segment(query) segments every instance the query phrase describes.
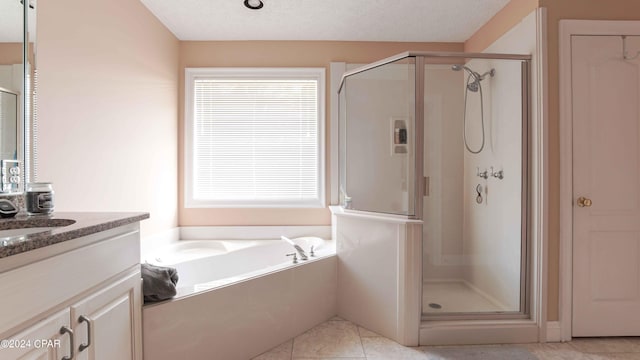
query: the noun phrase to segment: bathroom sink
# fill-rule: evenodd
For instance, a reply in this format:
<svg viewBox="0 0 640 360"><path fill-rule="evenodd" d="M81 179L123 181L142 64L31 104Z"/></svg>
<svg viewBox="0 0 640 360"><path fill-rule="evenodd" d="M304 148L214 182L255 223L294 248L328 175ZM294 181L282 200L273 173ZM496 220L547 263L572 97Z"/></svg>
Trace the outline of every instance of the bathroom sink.
<svg viewBox="0 0 640 360"><path fill-rule="evenodd" d="M31 227L27 228L20 228L4 230L0 230L0 238L5 238L9 237L22 236L42 232L48 231L53 229L56 227Z"/></svg>
<svg viewBox="0 0 640 360"><path fill-rule="evenodd" d="M0 223L0 241L7 240L12 240L22 238L28 235L45 232L61 227L67 226L76 222L74 220L62 219L38 218L31 218L10 220L6 222Z"/></svg>

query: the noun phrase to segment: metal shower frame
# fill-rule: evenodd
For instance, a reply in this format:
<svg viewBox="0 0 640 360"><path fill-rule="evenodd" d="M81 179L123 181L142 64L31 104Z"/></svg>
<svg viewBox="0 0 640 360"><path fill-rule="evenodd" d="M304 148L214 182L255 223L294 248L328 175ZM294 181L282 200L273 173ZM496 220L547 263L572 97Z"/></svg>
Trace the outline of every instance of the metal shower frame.
<svg viewBox="0 0 640 360"><path fill-rule="evenodd" d="M417 134L424 134L424 114L425 70L426 58L443 59L452 59L454 64L461 63L466 59L514 60L521 61L522 145L521 206L521 277L520 312L492 313L444 313L440 315L423 316L423 320L443 319L445 315L447 319L500 319L521 319L530 317L530 272L531 252L530 245L531 223L529 206L531 197L531 191L529 184L531 157L529 146L531 107L530 81L532 55L489 53L441 52L421 51L408 51L344 72L338 90L340 94L347 77L408 58L415 58L415 113L414 138L415 144L414 215L406 215L406 219L423 220L423 199L425 195L425 181L423 164L424 156L424 137Z"/></svg>

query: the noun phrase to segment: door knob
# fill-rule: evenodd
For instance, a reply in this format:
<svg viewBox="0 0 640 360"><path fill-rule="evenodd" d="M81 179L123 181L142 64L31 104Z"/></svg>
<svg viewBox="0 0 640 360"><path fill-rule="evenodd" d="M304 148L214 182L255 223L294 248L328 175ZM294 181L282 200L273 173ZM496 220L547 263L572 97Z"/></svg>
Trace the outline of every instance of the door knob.
<svg viewBox="0 0 640 360"><path fill-rule="evenodd" d="M577 205L580 207L590 207L592 204L592 200L581 196L577 200Z"/></svg>

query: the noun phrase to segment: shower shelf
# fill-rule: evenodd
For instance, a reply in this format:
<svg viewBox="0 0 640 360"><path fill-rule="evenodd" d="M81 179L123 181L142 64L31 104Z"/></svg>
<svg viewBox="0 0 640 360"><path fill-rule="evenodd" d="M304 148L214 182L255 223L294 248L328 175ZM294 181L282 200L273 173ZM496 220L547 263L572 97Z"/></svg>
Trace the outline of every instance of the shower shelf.
<svg viewBox="0 0 640 360"><path fill-rule="evenodd" d="M391 150L391 156L402 155L406 155L409 153L408 142L408 126L409 120L405 117L399 116L395 116L390 118Z"/></svg>

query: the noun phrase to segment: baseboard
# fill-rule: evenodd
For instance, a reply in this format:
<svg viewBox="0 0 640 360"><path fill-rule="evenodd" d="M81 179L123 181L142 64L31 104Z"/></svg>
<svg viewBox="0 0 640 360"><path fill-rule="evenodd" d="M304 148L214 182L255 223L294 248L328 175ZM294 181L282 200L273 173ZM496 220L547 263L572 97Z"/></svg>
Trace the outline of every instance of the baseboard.
<svg viewBox="0 0 640 360"><path fill-rule="evenodd" d="M558 321L548 321L547 324L546 337L546 341L549 342L560 342L562 341L561 330L560 322Z"/></svg>

